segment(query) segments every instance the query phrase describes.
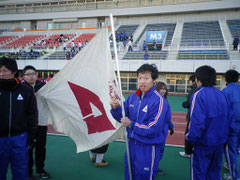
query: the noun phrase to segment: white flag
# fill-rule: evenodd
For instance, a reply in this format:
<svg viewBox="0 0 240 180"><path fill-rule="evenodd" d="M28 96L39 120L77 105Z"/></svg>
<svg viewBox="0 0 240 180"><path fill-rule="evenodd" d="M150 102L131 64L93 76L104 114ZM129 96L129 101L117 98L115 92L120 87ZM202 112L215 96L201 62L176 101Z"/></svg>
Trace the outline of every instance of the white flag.
<svg viewBox="0 0 240 180"><path fill-rule="evenodd" d="M54 129L67 135L76 143L77 148L77 152L85 151L99 147L112 141L118 137L121 132L121 124L114 120L110 112L110 96L109 94L116 90L116 83L114 71L112 65L112 60L111 56L107 29L103 29L90 41L88 45L81 50L64 68L55 75L51 81L38 91L37 102L38 100L38 106L41 116L46 116L41 118L47 119L48 123L53 125Z"/></svg>

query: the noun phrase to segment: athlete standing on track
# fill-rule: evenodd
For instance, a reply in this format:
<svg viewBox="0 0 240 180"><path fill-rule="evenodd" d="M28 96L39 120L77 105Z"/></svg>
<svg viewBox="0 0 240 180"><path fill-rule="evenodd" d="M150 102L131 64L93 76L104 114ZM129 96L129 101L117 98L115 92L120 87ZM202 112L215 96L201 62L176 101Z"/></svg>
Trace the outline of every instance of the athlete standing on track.
<svg viewBox="0 0 240 180"><path fill-rule="evenodd" d="M190 107L190 119L189 132L186 136L187 140L194 146L193 152L191 155L191 179L200 180L206 179L213 180L221 180L221 170L223 150L223 145L227 142L229 134L230 128L232 128L232 122L231 109L230 104L225 95L220 91L213 87L216 82L216 70L209 66L202 66L197 69L195 73L196 78L196 82L198 89L193 95Z"/></svg>
<svg viewBox="0 0 240 180"><path fill-rule="evenodd" d="M112 97L110 105L111 104L112 109L111 112L113 116L117 121L122 122L123 127L127 127L129 146L131 167L132 173L132 179L136 180L151 179L155 178L161 156L160 150L165 144L166 137L168 132L168 122L171 118L171 114L170 107L166 99L161 96L155 89L154 84L158 77L158 71L155 65L143 64L137 71L138 82L139 88L135 93L131 94L128 98L124 103L124 107L126 115L126 117L122 117L122 108L119 104L117 97ZM125 154L125 180L129 179L127 158Z"/></svg>
<svg viewBox="0 0 240 180"><path fill-rule="evenodd" d="M238 157L239 153L238 151L240 140L240 85L238 85L239 74L237 71L233 70L228 70L225 75L225 79L227 83L227 87L222 90L222 91L228 98L231 104L231 106L233 114L233 121L235 125L234 127L234 131L233 132L232 131L228 140L228 144L226 147L226 157L227 161L230 172L223 175L224 179L229 180L233 180L231 179L238 180L240 177L239 178L238 163Z"/></svg>

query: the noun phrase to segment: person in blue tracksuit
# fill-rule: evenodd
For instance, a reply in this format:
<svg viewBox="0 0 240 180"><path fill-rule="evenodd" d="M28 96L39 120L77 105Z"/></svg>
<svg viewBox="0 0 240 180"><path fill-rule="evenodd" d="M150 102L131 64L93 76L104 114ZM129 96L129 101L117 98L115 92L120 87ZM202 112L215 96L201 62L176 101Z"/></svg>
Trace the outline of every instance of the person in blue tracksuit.
<svg viewBox="0 0 240 180"><path fill-rule="evenodd" d="M230 172L223 175L224 179L229 180L236 180L240 179L239 175L238 166L238 154L239 154L238 150L240 143L240 85L238 85L239 74L237 71L233 70L228 70L225 74L225 78L227 85L228 86L221 91L226 95L230 102L233 114L234 130L231 134L228 140L228 144L225 149L226 159L228 163Z"/></svg>
<svg viewBox="0 0 240 180"><path fill-rule="evenodd" d="M163 82L160 81L156 83L155 86L156 89L167 101L168 91L166 84ZM168 123L169 123L168 126L168 130L170 131L169 135L170 133L171 137L174 133L174 125L171 120L171 118ZM163 170L158 168L157 173L157 174L162 175L164 174L164 171ZM164 152L164 147L166 146L162 146L161 149L160 153L161 157L163 156Z"/></svg>
<svg viewBox="0 0 240 180"><path fill-rule="evenodd" d="M28 148L32 146L34 137L36 132L37 122L37 109L35 96L32 89L22 85L18 79L18 71L17 64L15 60L4 57L0 59L0 122L0 180L5 180L8 178L6 176L9 163L11 168L12 176L13 180L28 180Z"/></svg>
<svg viewBox="0 0 240 180"><path fill-rule="evenodd" d="M186 135L187 140L193 145L193 152L191 155L191 179L198 180L221 180L221 168L223 151L224 145L227 141L230 132L232 128L232 116L230 104L226 96L220 91L213 87L216 82L216 70L209 66L201 66L196 70L195 74L196 78L196 82L198 89L194 94L191 99L190 110L190 118L189 131Z"/></svg>
<svg viewBox="0 0 240 180"><path fill-rule="evenodd" d="M161 158L161 154L160 151L161 147L165 145L165 142L168 131L169 122L171 118L171 114L170 107L166 99L161 96L154 86L158 76L158 71L155 65L143 64L137 71L138 82L139 88L136 92L131 94L124 103L124 108L126 117L122 117L122 107L120 106L116 95L111 98L111 111L112 115L117 121L121 122L123 126L127 128L128 138L129 143L130 159L132 175L132 180L147 180L154 179L158 168L158 164ZM125 154L125 180L129 179L128 166L127 158Z"/></svg>

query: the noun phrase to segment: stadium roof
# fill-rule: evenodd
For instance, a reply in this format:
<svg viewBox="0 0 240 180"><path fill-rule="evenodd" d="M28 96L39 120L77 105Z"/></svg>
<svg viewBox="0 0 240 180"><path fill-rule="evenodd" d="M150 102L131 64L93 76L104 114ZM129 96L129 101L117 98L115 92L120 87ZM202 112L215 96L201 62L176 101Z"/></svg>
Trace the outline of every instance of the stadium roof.
<svg viewBox="0 0 240 180"><path fill-rule="evenodd" d="M110 15L108 14L113 14L113 16L132 16L161 14L180 13L192 12L211 11L221 10L236 9L240 8L240 0L224 0L222 1L203 2L195 3L182 4L162 6L142 7L130 8L108 9L83 10L77 11L61 11L61 13L57 12L31 13L31 16L29 15L30 13L14 15L16 14L8 14L0 15L0 21L4 22L5 21L10 21L31 20L35 20L54 19L81 18L102 17L106 17Z"/></svg>

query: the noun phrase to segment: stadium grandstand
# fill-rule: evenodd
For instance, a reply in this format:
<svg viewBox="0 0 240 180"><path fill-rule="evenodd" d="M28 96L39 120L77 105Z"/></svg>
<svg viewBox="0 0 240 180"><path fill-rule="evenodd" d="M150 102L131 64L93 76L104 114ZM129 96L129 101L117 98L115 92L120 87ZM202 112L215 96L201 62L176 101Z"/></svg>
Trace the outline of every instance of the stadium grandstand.
<svg viewBox="0 0 240 180"><path fill-rule="evenodd" d="M234 38L240 38L240 0L133 0L129 1L125 0L2 0L0 3L0 55L6 55L18 59L18 64L21 70L26 65L30 64L35 66L39 71L40 78L47 78L50 74L58 72L67 63L80 51L79 42L81 42L83 48L94 36L101 28L106 26L110 27L110 19L109 14L112 13L114 17L115 31L120 37L117 41L118 45L118 53L123 91L128 92L135 91L137 87L136 69L142 64L147 62L156 64L160 72L159 76L159 80L166 82L170 93L177 94L185 94L189 91L188 80L189 76L201 65L211 65L217 70L217 88L222 89L225 85L223 74L229 69L235 69L240 71L240 56L239 49L234 51L232 45ZM144 41L147 43L148 54L147 61L144 57L145 53L142 46ZM133 45L133 50L128 52L127 41L132 37ZM114 66L115 62L114 48L111 47ZM152 44L155 38L156 47ZM121 38L124 33L126 38ZM109 30L109 37L112 35Z"/></svg>

